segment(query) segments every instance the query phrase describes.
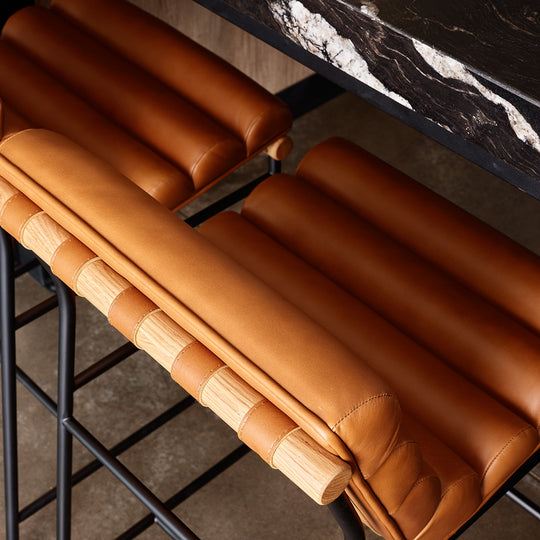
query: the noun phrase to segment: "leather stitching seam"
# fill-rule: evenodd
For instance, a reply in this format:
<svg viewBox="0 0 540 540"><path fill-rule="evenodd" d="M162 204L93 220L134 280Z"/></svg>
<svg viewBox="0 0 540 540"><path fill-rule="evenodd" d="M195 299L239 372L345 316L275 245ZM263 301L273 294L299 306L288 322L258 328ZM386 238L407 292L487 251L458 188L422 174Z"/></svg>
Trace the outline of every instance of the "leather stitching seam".
<svg viewBox="0 0 540 540"><path fill-rule="evenodd" d="M284 438L287 437L294 432L301 429L297 426L291 430L285 429L279 434L273 442L267 454L266 459L267 463L273 468L277 468L273 463L273 458L276 450L279 445Z"/></svg>
<svg viewBox="0 0 540 540"><path fill-rule="evenodd" d="M0 212L0 223L3 223L4 214L8 207L13 202L15 198L19 197L22 193L18 192L16 193L15 193L5 201Z"/></svg>
<svg viewBox="0 0 540 540"><path fill-rule="evenodd" d="M204 388L211 377L216 373L222 369L228 369L228 366L224 365L220 365L220 366L213 368L204 376L199 385L197 391L197 399L202 405L201 397L204 390Z"/></svg>
<svg viewBox="0 0 540 540"><path fill-rule="evenodd" d="M195 188L195 184L193 178L200 163L205 156L213 152L215 148L222 144L224 140L219 140L211 146L205 149L200 155L192 166L189 173L190 179L194 188ZM237 140L235 136L232 138Z"/></svg>
<svg viewBox="0 0 540 540"><path fill-rule="evenodd" d="M506 443L497 453L491 460L484 471L481 477L482 482L490 469L494 464L497 459L505 452L511 443L525 432L530 430L534 430L533 426L529 426L523 428L517 433L508 441Z"/></svg>
<svg viewBox="0 0 540 540"><path fill-rule="evenodd" d="M268 403L268 399L262 399L249 409L249 410L243 417L238 429L238 436L241 441L242 439L242 434L244 429L252 414L262 406L267 403Z"/></svg>
<svg viewBox="0 0 540 540"><path fill-rule="evenodd" d="M264 117L272 107L269 106L263 111L258 114L250 123L245 133L244 138L244 143L246 146L246 153L247 151L247 142L252 132L257 124L259 123L260 119Z"/></svg>
<svg viewBox="0 0 540 540"><path fill-rule="evenodd" d="M56 274L54 270L56 263L56 259L61 250L68 244L71 244L78 241L74 237L70 236L70 237L63 241L54 251L51 257L49 265L52 271ZM77 274L78 267L73 273L73 275L69 277L69 283L65 283L73 289L72 283L73 285L74 278Z"/></svg>
<svg viewBox="0 0 540 540"><path fill-rule="evenodd" d="M443 493L441 495L441 501L449 492L458 487L470 478L478 478L478 474L473 472L466 475L468 476L463 477L458 481L453 483L445 489Z"/></svg>
<svg viewBox="0 0 540 540"><path fill-rule="evenodd" d="M337 421L331 428L332 432L344 421L350 416L363 406L375 400L383 398L394 398L393 394L387 393L383 393L369 398L358 404L354 407Z"/></svg>
<svg viewBox="0 0 540 540"><path fill-rule="evenodd" d="M80 296L84 296L80 292L78 288L78 281L81 274L85 269L88 266L96 262L101 261L101 257L96 256L88 260L77 269L73 277L72 283L73 283L72 290L73 288L74 292Z"/></svg>
<svg viewBox="0 0 540 540"><path fill-rule="evenodd" d="M405 502L408 497L412 492L415 488L421 485L427 481L432 478L439 480L437 476L432 474L425 476L415 482L404 499L393 512L388 512L392 515L399 511L402 506Z"/></svg>
<svg viewBox="0 0 540 540"><path fill-rule="evenodd" d="M137 336L140 329L148 317L152 315L162 311L159 307L155 306L155 307L141 315L137 321L134 326L131 334L132 338L132 342L139 348L141 348L137 343Z"/></svg>

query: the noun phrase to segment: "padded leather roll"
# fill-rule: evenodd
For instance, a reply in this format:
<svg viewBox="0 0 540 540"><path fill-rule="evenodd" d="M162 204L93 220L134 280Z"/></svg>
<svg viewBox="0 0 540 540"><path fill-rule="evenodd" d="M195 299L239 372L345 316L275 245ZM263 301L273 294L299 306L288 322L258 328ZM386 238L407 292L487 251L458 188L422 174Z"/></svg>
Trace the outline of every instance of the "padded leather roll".
<svg viewBox="0 0 540 540"><path fill-rule="evenodd" d="M538 434L535 429L487 394L451 369L443 362L309 265L271 239L240 215L229 212L217 216L200 227L199 231L217 246L271 286L282 296L293 303L347 345L359 358L382 376L396 392L403 408L432 429L437 436L472 465L482 479L482 490L489 492L498 486L509 470L505 462L513 463L517 460L525 460L538 444Z"/></svg>
<svg viewBox="0 0 540 540"><path fill-rule="evenodd" d="M14 47L4 40L0 40L0 93L17 111L25 111L35 126L47 128L64 134L109 163L167 207L175 208L193 193L193 185L188 176L154 153L146 146L100 114L39 67L24 56ZM30 127L31 123L19 127Z"/></svg>
<svg viewBox="0 0 540 540"><path fill-rule="evenodd" d="M114 54L51 11L35 7L23 9L10 18L2 33L2 39L13 44L103 114L126 128L151 147L190 175L197 190L226 172L246 156L244 145L202 111L158 81L119 56Z"/></svg>
<svg viewBox="0 0 540 540"><path fill-rule="evenodd" d="M475 511L482 500L479 475L461 458L432 434L429 429L420 424L409 415L403 415L403 426L414 440L419 444L423 458L436 474L441 483L441 497L440 502L431 519L422 532L418 535L418 539L427 540L436 540L447 537L457 529L456 524L465 522Z"/></svg>
<svg viewBox="0 0 540 540"><path fill-rule="evenodd" d="M276 98L230 65L148 14L136 9L128 3L108 0L55 0L52 4L52 9L71 19L109 47L150 73L218 120L244 142L248 153L258 150L279 132L284 133L290 129L292 120L290 110Z"/></svg>
<svg viewBox="0 0 540 540"><path fill-rule="evenodd" d="M298 168L297 175L305 179L342 204L358 213L375 225L453 275L468 286L502 307L540 332L540 304L537 300L540 290L540 262L538 257L497 231L359 147L341 138L334 138L324 142L305 156Z"/></svg>
<svg viewBox="0 0 540 540"><path fill-rule="evenodd" d="M464 287L424 259L404 247L358 216L325 197L319 191L300 179L292 183L287 177L276 175L256 189L244 206L243 213L248 219L320 270L446 361L465 376L521 414L534 426L540 425L540 397L536 385L540 377L540 338L506 314ZM324 227L312 227L317 220L325 223Z"/></svg>

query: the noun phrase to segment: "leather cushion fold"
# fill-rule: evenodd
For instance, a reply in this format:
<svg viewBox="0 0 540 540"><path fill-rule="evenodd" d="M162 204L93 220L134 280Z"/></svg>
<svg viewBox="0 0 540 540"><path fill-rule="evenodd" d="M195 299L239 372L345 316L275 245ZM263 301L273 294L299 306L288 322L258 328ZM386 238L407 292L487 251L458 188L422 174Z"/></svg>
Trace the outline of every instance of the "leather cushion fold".
<svg viewBox="0 0 540 540"><path fill-rule="evenodd" d="M196 232L103 162L58 134L37 130L29 130L14 136L0 145L1 153L10 161L2 163L2 174L47 212L52 218L78 238L206 346L221 357L245 380L288 414L317 440L341 454L348 452L341 442L341 437L367 474L378 467L393 444L400 417L400 409L390 388L369 367L359 363L355 355L299 310L204 239ZM338 359L347 376L333 369L334 359ZM200 272L204 268L213 272Z"/></svg>

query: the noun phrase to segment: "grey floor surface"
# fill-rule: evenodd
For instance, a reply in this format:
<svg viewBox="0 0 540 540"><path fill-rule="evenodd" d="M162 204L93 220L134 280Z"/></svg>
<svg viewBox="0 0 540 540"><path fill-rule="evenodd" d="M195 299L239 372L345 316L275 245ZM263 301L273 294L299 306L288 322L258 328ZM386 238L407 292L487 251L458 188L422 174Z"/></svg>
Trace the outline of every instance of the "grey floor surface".
<svg viewBox="0 0 540 540"><path fill-rule="evenodd" d="M303 154L317 142L335 134L347 137L483 219L531 249L540 254L540 203L351 95L344 95L296 122L293 132L296 147L284 166L291 173ZM204 539L239 540L295 539L330 540L343 538L327 509L316 506L277 472L269 469L257 456L250 454L178 508L177 514ZM141 351L76 393L75 416L107 445L113 445L138 427L176 402L184 395L164 370ZM238 444L235 434L210 412L195 406L122 455L121 460L164 500ZM104 469L74 488L72 533L75 540L112 539L146 513L140 503ZM55 484L55 422L43 408L18 385L21 508ZM19 365L55 397L57 316L54 312L18 332L17 347ZM464 540L540 539L540 524L505 498L463 535ZM104 318L84 301L78 301L77 372L124 339L108 326ZM55 535L55 505L51 504L21 524L21 539L53 539ZM25 276L17 282L17 309L22 310L47 294L30 278ZM224 190L264 171L265 160L259 158L215 191ZM523 489L533 498L540 501L540 476L538 470L522 482ZM90 460L89 454L76 442L74 454L75 470ZM168 538L155 525L140 537L150 539Z"/></svg>

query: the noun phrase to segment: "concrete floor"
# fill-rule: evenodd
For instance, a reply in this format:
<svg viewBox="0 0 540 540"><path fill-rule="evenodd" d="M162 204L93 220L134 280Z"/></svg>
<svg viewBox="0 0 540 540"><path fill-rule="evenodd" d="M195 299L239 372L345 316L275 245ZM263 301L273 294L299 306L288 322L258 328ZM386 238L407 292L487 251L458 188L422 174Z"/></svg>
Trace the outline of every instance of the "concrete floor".
<svg viewBox="0 0 540 540"><path fill-rule="evenodd" d="M303 154L316 143L332 135L341 135L349 138L485 220L536 252L540 254L540 202L534 200L353 96L344 95L296 122L293 132L295 148L284 168L291 173ZM179 507L176 513L204 539L241 540L294 539L331 540L343 537L327 509L316 506L276 471L271 470L255 455L249 454L216 480ZM184 394L163 369L140 352L76 393L75 416L109 447L180 399ZM164 500L239 443L235 434L207 410L196 405L122 455L121 460ZM141 504L105 470L101 470L75 487L73 495L73 539L87 540L114 538L147 512ZM45 409L18 386L21 508L55 484L55 422ZM17 336L18 362L51 396L55 397L57 316L55 311L20 331ZM509 500L502 500L463 536L464 540L540 539L540 524ZM123 338L107 325L105 319L84 301L78 301L77 372L121 342ZM21 524L21 539L53 539L55 535L55 505L51 504ZM18 309L22 310L47 294L32 278L25 276L17 282ZM263 172L265 166L264 159L257 159L216 190L221 191ZM538 470L522 481L523 489L535 500L540 500L540 475ZM76 442L74 452L75 470L90 461L89 454ZM140 536L149 539L167 538L156 525Z"/></svg>

